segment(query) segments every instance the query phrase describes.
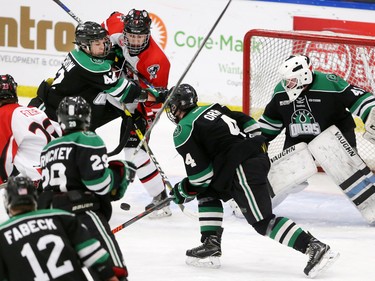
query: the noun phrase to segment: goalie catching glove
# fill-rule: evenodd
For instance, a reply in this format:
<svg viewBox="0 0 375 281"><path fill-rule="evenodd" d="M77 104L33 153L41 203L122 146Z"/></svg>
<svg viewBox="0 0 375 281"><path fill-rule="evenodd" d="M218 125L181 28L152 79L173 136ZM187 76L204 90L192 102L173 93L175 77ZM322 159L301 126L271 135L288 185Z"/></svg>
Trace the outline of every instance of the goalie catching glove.
<svg viewBox="0 0 375 281"><path fill-rule="evenodd" d="M373 144L375 144L375 107L373 107L370 112L365 123L365 131L363 135L363 138L367 140Z"/></svg>
<svg viewBox="0 0 375 281"><path fill-rule="evenodd" d="M124 195L129 184L129 183L133 182L136 174L136 166L132 162L119 160L111 160L108 164L113 176L112 179L110 195L111 195L111 200L114 201L121 199Z"/></svg>
<svg viewBox="0 0 375 281"><path fill-rule="evenodd" d="M177 183L173 188L170 193L170 196L173 197L173 201L177 204L182 204L187 203L191 201L196 197L197 193L195 192L189 192L188 189L190 185L188 178L184 178L181 182Z"/></svg>

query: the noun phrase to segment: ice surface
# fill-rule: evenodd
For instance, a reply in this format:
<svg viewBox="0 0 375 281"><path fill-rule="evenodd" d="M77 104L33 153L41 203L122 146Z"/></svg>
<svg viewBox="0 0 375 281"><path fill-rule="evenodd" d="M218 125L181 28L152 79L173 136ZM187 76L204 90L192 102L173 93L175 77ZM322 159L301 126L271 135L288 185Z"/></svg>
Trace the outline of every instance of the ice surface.
<svg viewBox="0 0 375 281"><path fill-rule="evenodd" d="M247 222L232 215L229 206L225 204L224 227L222 246L223 255L221 259L222 268L218 269L195 268L185 265L185 251L200 244L199 224L197 220L186 217L173 202L171 206L173 213L171 217L155 220L145 217L115 234L121 246L129 272L129 281L241 281L293 281L306 279L303 270L306 264L308 257L292 249L279 244L271 239L258 235ZM328 271L317 277L317 279L335 281L375 281L375 272L373 266L375 259L375 228L366 224L358 211L325 174L319 174L309 179L309 187L300 193L291 195L274 210L277 215L286 216L292 219L304 229L309 231L320 240L330 245L332 249L340 252L341 256L338 260ZM173 147L172 134L174 127L164 113L151 134L150 146L160 164L172 183L179 181L185 175L182 160ZM145 206L152 200L137 179L129 188L123 200L114 203L114 212L110 223L113 228L120 225L143 211ZM111 152L118 143L119 119L98 130ZM128 202L131 206L130 211L124 211L119 208L121 202ZM196 200L186 205L192 212L196 211ZM0 219L5 219L3 210ZM121 154L113 158L123 158Z"/></svg>

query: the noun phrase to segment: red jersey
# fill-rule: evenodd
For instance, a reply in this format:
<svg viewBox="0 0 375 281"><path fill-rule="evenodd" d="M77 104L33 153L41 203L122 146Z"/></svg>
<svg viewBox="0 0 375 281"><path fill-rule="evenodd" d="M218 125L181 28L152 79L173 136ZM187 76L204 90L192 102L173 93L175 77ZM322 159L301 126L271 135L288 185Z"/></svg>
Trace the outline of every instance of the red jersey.
<svg viewBox="0 0 375 281"><path fill-rule="evenodd" d="M125 45L123 32L124 28L124 24L122 20L123 14L115 11L107 20L102 23L102 26L108 31L112 44L120 46L122 49L125 60L127 61L155 87L163 87L167 88L170 68L170 63L167 57L163 51L150 35L149 46L138 55L131 57ZM142 86L146 88L146 86L140 81Z"/></svg>
<svg viewBox="0 0 375 281"><path fill-rule="evenodd" d="M102 23L102 26L107 30L113 45L117 45L121 47L123 51L123 55L126 61L130 63L132 67L144 77L149 82L155 87L162 87L167 88L168 86L169 73L170 69L170 64L169 60L163 51L150 35L148 47L136 56L131 56L126 47L123 34L124 26L123 18L125 15L119 12L114 12L107 20ZM161 106L161 104L154 104L150 107L147 102L138 107L138 110L151 119ZM139 79L140 86L147 89L147 86ZM128 106L129 111L133 111L135 105Z"/></svg>

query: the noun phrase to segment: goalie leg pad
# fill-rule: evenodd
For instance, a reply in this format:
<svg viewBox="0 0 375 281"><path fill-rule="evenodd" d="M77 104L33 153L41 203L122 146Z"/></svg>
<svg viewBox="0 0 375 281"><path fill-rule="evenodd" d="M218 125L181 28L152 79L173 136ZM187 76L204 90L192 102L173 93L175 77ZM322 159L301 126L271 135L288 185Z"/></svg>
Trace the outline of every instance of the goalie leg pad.
<svg viewBox="0 0 375 281"><path fill-rule="evenodd" d="M361 213L367 222L371 224L375 222L375 176L366 165L356 152L350 145L341 132L336 126L331 126L309 143L308 148L327 174L342 189L344 193L353 203Z"/></svg>
<svg viewBox="0 0 375 281"><path fill-rule="evenodd" d="M367 166L365 169L358 171L345 181L341 184L339 186L359 210L368 223L372 224L375 223L375 176Z"/></svg>
<svg viewBox="0 0 375 281"><path fill-rule="evenodd" d="M306 180L316 173L317 173L317 168L314 160L308 148L306 143L299 143L284 150L270 159L271 163L271 168L269 172L268 177L270 183L274 194L270 194L273 199L273 208L286 198L288 194L298 192L304 189L307 185Z"/></svg>

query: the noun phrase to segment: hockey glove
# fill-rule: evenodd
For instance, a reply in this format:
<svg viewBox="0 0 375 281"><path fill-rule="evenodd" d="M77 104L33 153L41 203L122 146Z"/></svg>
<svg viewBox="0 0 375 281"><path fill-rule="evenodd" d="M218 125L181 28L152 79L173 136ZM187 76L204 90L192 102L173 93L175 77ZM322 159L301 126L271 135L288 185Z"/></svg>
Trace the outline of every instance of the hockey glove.
<svg viewBox="0 0 375 281"><path fill-rule="evenodd" d="M188 192L189 181L188 178L184 178L181 182L177 183L173 188L170 193L171 197L173 197L173 201L177 204L182 204L187 203L193 200L197 194L196 192Z"/></svg>
<svg viewBox="0 0 375 281"><path fill-rule="evenodd" d="M135 177L136 172L136 168L134 164L130 162L126 161L116 160L111 160L108 164L113 176L112 179L110 195L111 193L111 200L114 201L121 199L123 197L130 182L133 182Z"/></svg>
<svg viewBox="0 0 375 281"><path fill-rule="evenodd" d="M135 110L134 114L132 116L133 122L137 128L141 131L142 134L146 134L145 133L149 126L148 127L148 123L145 117L137 110Z"/></svg>
<svg viewBox="0 0 375 281"><path fill-rule="evenodd" d="M123 91L121 94L114 96L116 100L117 100L121 103L125 103L143 102L147 101L148 97L148 91L145 90L140 87L133 82L129 82L127 86Z"/></svg>
<svg viewBox="0 0 375 281"><path fill-rule="evenodd" d="M54 80L53 78L48 78L44 80L43 80L39 86L37 90L37 96L42 102L47 103L48 95L49 92L52 84Z"/></svg>
<svg viewBox="0 0 375 281"><path fill-rule="evenodd" d="M251 121L245 124L245 128L243 130L246 135L250 138L254 137L254 136L262 134L261 133L260 127L259 125L255 120L251 120Z"/></svg>
<svg viewBox="0 0 375 281"><path fill-rule="evenodd" d="M155 89L149 88L147 90L148 92L155 97L155 102L158 103L163 103L167 99L169 92L170 91L166 88L162 87L157 87L159 88L153 88Z"/></svg>
<svg viewBox="0 0 375 281"><path fill-rule="evenodd" d="M134 181L136 174L137 169L136 165L132 162L128 161L123 161L125 162L126 172L126 178L130 183Z"/></svg>

